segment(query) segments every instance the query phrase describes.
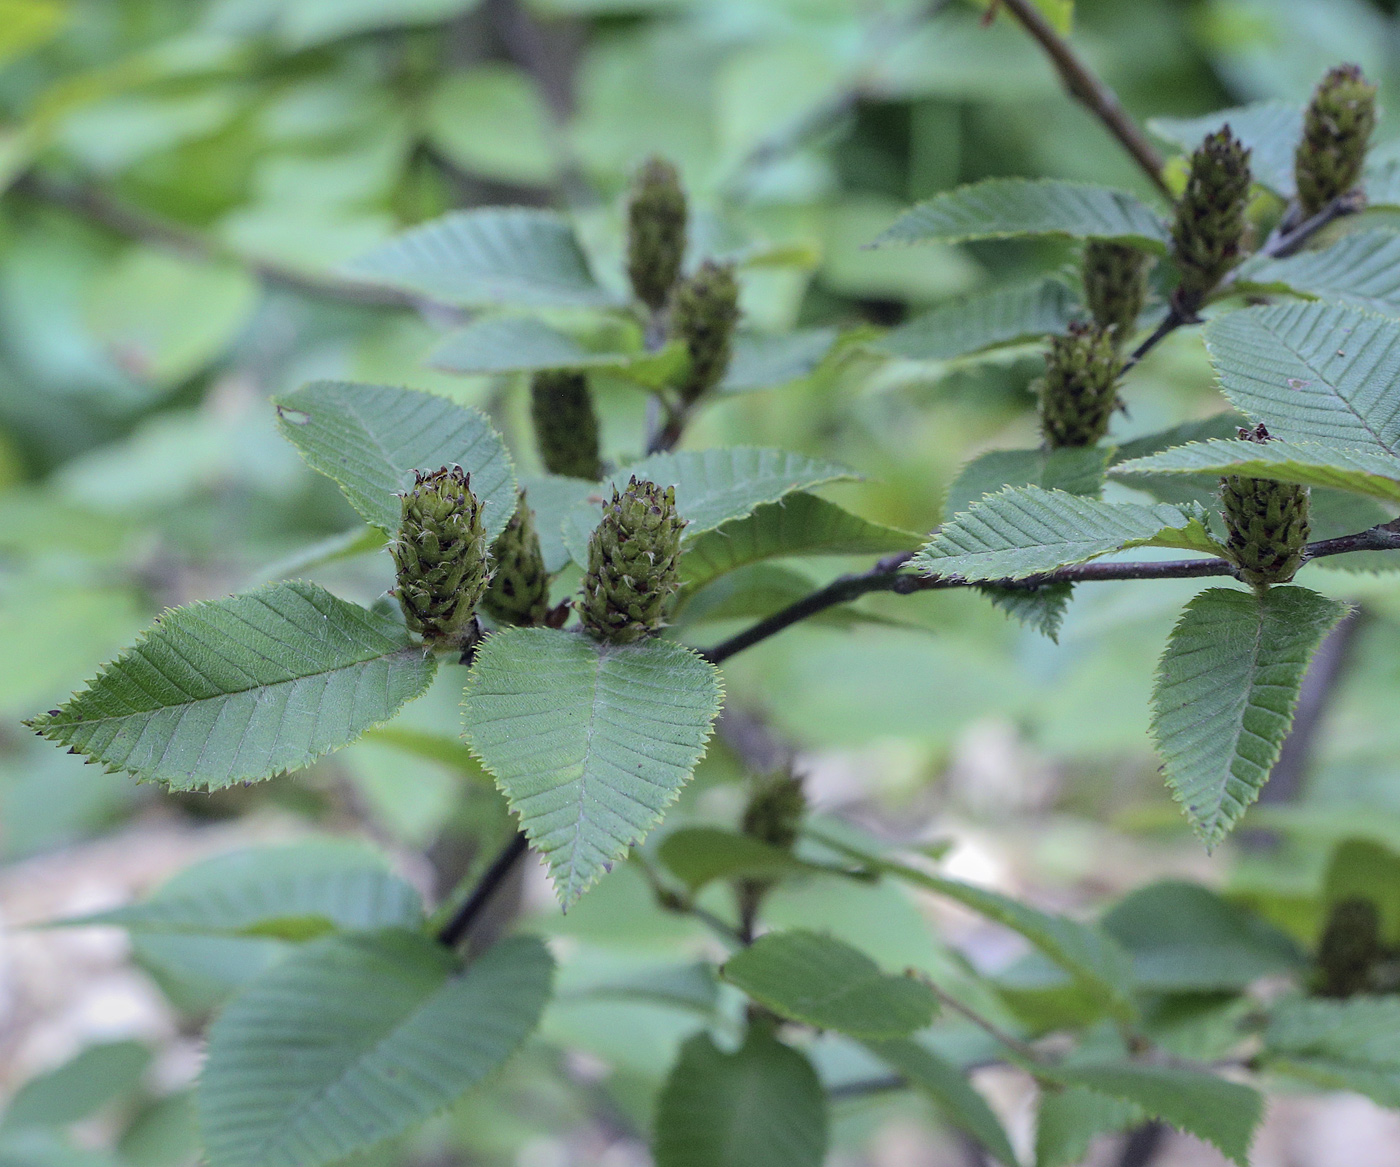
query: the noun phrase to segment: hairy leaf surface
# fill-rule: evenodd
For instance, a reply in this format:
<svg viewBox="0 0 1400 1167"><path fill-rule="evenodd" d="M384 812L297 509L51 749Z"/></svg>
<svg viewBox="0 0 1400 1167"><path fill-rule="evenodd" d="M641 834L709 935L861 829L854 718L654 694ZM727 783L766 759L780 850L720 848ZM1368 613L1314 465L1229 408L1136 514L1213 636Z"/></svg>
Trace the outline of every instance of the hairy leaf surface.
<svg viewBox="0 0 1400 1167"><path fill-rule="evenodd" d="M945 192L908 210L876 241L873 246L927 242L946 242L1034 235L1057 235L1079 238L1121 239L1163 253L1169 238L1168 227L1161 217L1127 192L1091 184L1049 179L993 178Z"/></svg>
<svg viewBox="0 0 1400 1167"><path fill-rule="evenodd" d="M723 964L720 975L754 999L786 1018L824 1029L831 1029L860 1038L900 1038L930 1025L938 1004L929 986L911 977L885 974L867 955L834 937L803 930L769 932Z"/></svg>
<svg viewBox="0 0 1400 1167"><path fill-rule="evenodd" d="M424 692L437 664L399 623L339 599L315 585L292 580L245 594L171 610L134 646L105 667L89 685L58 710L33 720L32 726L54 741L73 748L108 767L181 789L215 789L300 768L393 716L404 703Z"/></svg>
<svg viewBox="0 0 1400 1167"><path fill-rule="evenodd" d="M367 521L394 536L402 519L398 493L412 485L414 469L431 470L456 464L471 475L471 488L484 505L483 519L490 540L503 530L515 508L515 480L512 464L499 435L480 411L422 391L320 380L275 400L280 431L295 445L312 468L336 481L349 501Z"/></svg>
<svg viewBox="0 0 1400 1167"><path fill-rule="evenodd" d="M535 1027L549 995L553 963L542 942L530 936L501 940L464 969L449 950L416 932L393 929L372 933L325 937L295 952L257 979L225 1009L210 1029L207 1058L198 1089L199 1116L209 1167L309 1167L334 1162L402 1133L452 1104L467 1090L498 1068Z"/></svg>
<svg viewBox="0 0 1400 1167"><path fill-rule="evenodd" d="M1166 781L1199 836L1211 847L1223 839L1263 789L1290 727L1306 665L1326 634L1347 614L1348 606L1298 586L1281 586L1262 594L1229 588L1208 588L1191 601L1173 630L1159 666L1153 698L1152 733L1158 745Z"/></svg>
<svg viewBox="0 0 1400 1167"><path fill-rule="evenodd" d="M1386 231L1366 231L1347 236L1326 249L1302 252L1282 259L1252 262L1242 267L1240 277L1242 283L1269 288L1280 287L1311 297L1340 302L1390 317L1400 316L1400 235Z"/></svg>
<svg viewBox="0 0 1400 1167"><path fill-rule="evenodd" d="M568 907L659 821L704 752L722 696L717 670L689 649L672 642L651 640L632 645L606 646L573 632L519 628L492 635L480 647L468 679L463 704L466 738L486 768L493 773L532 844L545 857L562 904Z"/></svg>

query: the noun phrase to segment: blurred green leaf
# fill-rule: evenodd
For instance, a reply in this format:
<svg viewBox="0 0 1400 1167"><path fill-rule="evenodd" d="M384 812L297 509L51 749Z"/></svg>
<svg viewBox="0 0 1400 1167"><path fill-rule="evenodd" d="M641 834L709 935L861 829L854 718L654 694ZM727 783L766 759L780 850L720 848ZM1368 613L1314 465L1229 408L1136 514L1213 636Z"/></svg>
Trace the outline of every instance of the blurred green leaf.
<svg viewBox="0 0 1400 1167"><path fill-rule="evenodd" d="M1061 331L1084 312L1071 289L1060 279L1048 278L1032 283L1007 287L959 299L905 323L871 345L878 351L915 360L949 360L999 346L1019 343Z"/></svg>
<svg viewBox="0 0 1400 1167"><path fill-rule="evenodd" d="M92 1044L58 1068L28 1081L13 1095L0 1120L0 1133L7 1134L24 1127L62 1127L84 1119L118 1098L135 1094L152 1060L152 1051L135 1040Z"/></svg>
<svg viewBox="0 0 1400 1167"><path fill-rule="evenodd" d="M433 95L427 115L427 133L433 145L463 170L500 181L530 185L545 185L555 180L559 167L559 148L548 110L536 84L524 71L501 62L486 62L448 76Z"/></svg>

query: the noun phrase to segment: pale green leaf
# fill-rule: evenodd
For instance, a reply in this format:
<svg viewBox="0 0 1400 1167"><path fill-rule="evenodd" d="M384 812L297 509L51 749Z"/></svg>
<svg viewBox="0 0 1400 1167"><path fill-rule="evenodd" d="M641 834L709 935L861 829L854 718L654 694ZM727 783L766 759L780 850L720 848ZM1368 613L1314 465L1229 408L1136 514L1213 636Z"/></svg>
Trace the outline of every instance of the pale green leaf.
<svg viewBox="0 0 1400 1167"><path fill-rule="evenodd" d="M289 49L302 49L371 30L439 23L476 7L480 0L286 0L279 7L277 26L279 38Z"/></svg>
<svg viewBox="0 0 1400 1167"><path fill-rule="evenodd" d="M1263 1057L1269 1067L1324 1089L1352 1091L1366 1095L1384 1107L1400 1108L1400 998L1359 996L1344 1000L1286 998L1275 1007L1264 1037Z"/></svg>
<svg viewBox="0 0 1400 1167"><path fill-rule="evenodd" d="M62 29L68 15L65 5L54 0L0 0L0 64L5 64L51 39Z"/></svg>
<svg viewBox="0 0 1400 1167"><path fill-rule="evenodd" d="M993 178L945 192L905 212L873 245L944 242L1040 235L1117 239L1163 253L1169 239L1168 227L1160 216L1127 192L1091 184L1049 179Z"/></svg>
<svg viewBox="0 0 1400 1167"><path fill-rule="evenodd" d="M775 879L794 874L804 874L823 869L799 859L790 851L751 836L715 827L700 826L675 830L663 840L657 850L657 857L664 866L694 892L716 880L753 879Z"/></svg>
<svg viewBox="0 0 1400 1167"><path fill-rule="evenodd" d="M884 1039L863 1042L873 1053L906 1079L909 1084L932 1099L948 1122L972 1138L1006 1167L1017 1167L1017 1158L1002 1124L985 1100L970 1083L967 1072L925 1046L911 1039Z"/></svg>
<svg viewBox="0 0 1400 1167"><path fill-rule="evenodd" d="M25 1127L64 1127L86 1118L123 1095L130 1096L139 1092L142 1079L152 1060L152 1051L137 1041L117 1041L90 1045L55 1069L26 1081L9 1100L0 1123L0 1130L7 1134ZM0 1152L0 1163L5 1163L4 1155Z"/></svg>
<svg viewBox="0 0 1400 1167"><path fill-rule="evenodd" d="M463 706L467 739L486 768L493 773L532 844L546 858L562 904L566 909L659 821L702 755L722 698L717 670L692 651L672 642L653 640L622 646L605 646L574 632L518 628L490 636L478 651L467 682Z"/></svg>
<svg viewBox="0 0 1400 1167"><path fill-rule="evenodd" d="M790 1020L863 1038L898 1038L929 1026L936 1012L937 1000L929 987L911 976L887 975L865 954L836 938L801 929L768 933L732 957L721 967L721 976L755 1000Z"/></svg>
<svg viewBox="0 0 1400 1167"><path fill-rule="evenodd" d="M1084 313L1071 289L1060 279L1050 278L999 289L954 300L904 324L872 344L871 348L891 355L916 360L949 360L995 347L1019 343L1063 331L1070 322Z"/></svg>
<svg viewBox="0 0 1400 1167"><path fill-rule="evenodd" d="M1302 106L1274 101L1267 101L1190 118L1152 118L1146 124L1153 133L1188 155L1201 145L1204 138L1228 124L1231 132L1250 152L1250 169L1254 180L1286 198L1295 192L1294 155L1304 127Z"/></svg>
<svg viewBox="0 0 1400 1167"><path fill-rule="evenodd" d="M592 495L601 495L602 487L598 482L546 474L542 475L521 475L518 486L526 492L527 503L534 511L543 554L547 570L552 573L561 570L570 560L570 552L563 539L563 525L573 511Z"/></svg>
<svg viewBox="0 0 1400 1167"><path fill-rule="evenodd" d="M1255 1089L1213 1075L1175 1068L1144 1066L1124 1063L1056 1068L1050 1076L1068 1085L1086 1087L1100 1093L1139 1106L1147 1114L1208 1142L1241 1167L1249 1167L1249 1149L1263 1113L1263 1099Z"/></svg>
<svg viewBox="0 0 1400 1167"><path fill-rule="evenodd" d="M480 411L419 390L319 380L275 400L279 428L314 469L336 481L357 511L369 522L393 536L402 520L399 493L412 485L414 470L434 470L456 463L471 475L471 488L484 505L483 519L490 540L503 530L515 508L516 489L513 468L500 437Z"/></svg>
<svg viewBox="0 0 1400 1167"><path fill-rule="evenodd" d="M559 168L560 153L543 93L524 69L499 61L488 61L448 72L428 103L425 126L429 142L454 163L468 172L505 182L529 185L546 185L553 181Z"/></svg>
<svg viewBox="0 0 1400 1167"><path fill-rule="evenodd" d="M497 1069L534 1029L551 990L552 962L542 942L529 936L499 941L464 969L450 950L415 932L392 930L324 938L295 951L248 986L221 1014L210 1029L207 1056L198 1089L199 1118L209 1167L319 1167L401 1134L456 1102L466 1091Z"/></svg>
<svg viewBox="0 0 1400 1167"><path fill-rule="evenodd" d="M1198 834L1210 847L1221 840L1258 796L1268 778L1289 729L1308 662L1325 635L1348 612L1348 606L1298 586L1271 587L1264 595L1228 588L1208 588L1189 603L1172 633L1158 669L1153 699L1152 727L1168 785Z"/></svg>
<svg viewBox="0 0 1400 1167"><path fill-rule="evenodd" d="M1030 486L1008 489L988 497L945 524L911 563L926 573L974 580L995 581L1026 578L1135 546L1151 545L1214 552L1217 548L1197 518L1167 504L1146 505L1105 503L1067 493Z"/></svg>
<svg viewBox="0 0 1400 1167"><path fill-rule="evenodd" d="M1271 289L1282 288L1310 297L1339 302L1393 318L1400 314L1400 235L1387 231L1366 231L1347 236L1326 249L1302 252L1282 259L1252 262L1241 268L1239 280L1243 284Z"/></svg>
<svg viewBox="0 0 1400 1167"><path fill-rule="evenodd" d="M380 527L358 525L352 529L316 541L260 568L246 580L244 586L250 588L265 583L302 575L319 568L351 558L383 551L387 544L386 532Z"/></svg>
<svg viewBox="0 0 1400 1167"><path fill-rule="evenodd" d="M776 503L761 505L745 518L729 521L689 542L681 561L681 578L686 587L693 590L734 569L769 558L820 555L874 555L914 550L924 541L922 536L863 519L838 505L800 491Z"/></svg>
<svg viewBox="0 0 1400 1167"><path fill-rule="evenodd" d="M187 869L143 902L59 923L69 925L105 924L138 931L234 936L256 936L300 940L334 930L361 931L393 926L412 927L422 922L424 908L418 891L390 871L384 857L362 844L342 840L320 839L297 843L253 848L220 855Z"/></svg>
<svg viewBox="0 0 1400 1167"><path fill-rule="evenodd" d="M1085 1087L1071 1087L1043 1092L1037 1113L1035 1167L1078 1167L1084 1160L1094 1139L1100 1135L1126 1130L1144 1121L1147 1117L1142 1108L1131 1102L1103 1094Z"/></svg>
<svg viewBox="0 0 1400 1167"><path fill-rule="evenodd" d="M347 266L346 274L360 280L399 289L461 307L512 305L540 307L582 307L616 305L618 298L595 280L569 220L553 212L527 208L484 208L454 212L411 229Z"/></svg>
<svg viewBox="0 0 1400 1167"><path fill-rule="evenodd" d="M996 450L980 455L964 465L950 487L942 509L945 517L965 511L988 495L996 494L1006 487L1034 486L1097 498L1103 488L1105 467L1113 453L1109 447L1079 447L1051 450L1043 448Z"/></svg>
<svg viewBox="0 0 1400 1167"><path fill-rule="evenodd" d="M1134 979L1142 990L1157 992L1204 992L1241 991L1262 977L1296 972L1305 961L1294 940L1258 917L1200 885L1170 879L1139 888L1114 906L1103 918L1100 926L1123 946L1132 958Z"/></svg>
<svg viewBox="0 0 1400 1167"><path fill-rule="evenodd" d="M181 789L214 789L304 767L321 755L349 743L367 729L391 718L404 703L424 692L437 664L400 624L335 597L313 584L296 581L270 585L255 592L171 610L132 648L104 668L93 682L57 711L35 719L31 725L56 743L70 746L108 767Z"/></svg>
<svg viewBox="0 0 1400 1167"><path fill-rule="evenodd" d="M1211 321L1204 330L1206 347L1227 398L1243 412L1266 423L1272 433L1287 440L1325 442L1352 449L1400 454L1400 322L1345 306L1318 302L1279 304L1227 313Z"/></svg>
<svg viewBox="0 0 1400 1167"><path fill-rule="evenodd" d="M498 374L564 369L589 369L609 372L647 384L660 384L683 368L687 360L682 346L673 343L655 354L644 350L592 349L573 336L533 317L498 316L478 319L447 338L430 356L429 363L446 371L465 374Z"/></svg>
<svg viewBox="0 0 1400 1167"><path fill-rule="evenodd" d="M769 335L741 332L734 339L732 358L717 391L728 394L742 393L782 386L809 375L817 369L831 352L838 339L837 330L828 328L802 330L779 335Z"/></svg>
<svg viewBox="0 0 1400 1167"><path fill-rule="evenodd" d="M821 1167L826 1152L828 1120L826 1101L819 1079L806 1057L755 1027L751 1027L743 1045L733 1054L722 1052L705 1032L686 1041L658 1099L653 1153L657 1167Z"/></svg>
<svg viewBox="0 0 1400 1167"><path fill-rule="evenodd" d="M1172 475L1238 475L1316 487L1340 489L1394 503L1400 503L1400 457L1372 449L1346 449L1328 444L1277 440L1263 443L1218 439L1174 448L1155 455L1118 464L1109 471L1113 477L1125 477L1132 486L1135 474Z"/></svg>

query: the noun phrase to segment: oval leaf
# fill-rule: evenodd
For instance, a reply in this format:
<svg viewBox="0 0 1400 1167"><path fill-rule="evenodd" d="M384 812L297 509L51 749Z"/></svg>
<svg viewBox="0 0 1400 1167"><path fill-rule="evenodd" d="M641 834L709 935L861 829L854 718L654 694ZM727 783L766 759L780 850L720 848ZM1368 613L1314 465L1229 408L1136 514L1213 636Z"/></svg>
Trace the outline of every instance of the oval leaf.
<svg viewBox="0 0 1400 1167"><path fill-rule="evenodd" d="M877 351L913 360L949 360L1000 346L1017 343L1060 332L1084 313L1070 288L1058 279L1046 279L1028 284L1002 288L973 296L961 297L899 326L871 346Z"/></svg>

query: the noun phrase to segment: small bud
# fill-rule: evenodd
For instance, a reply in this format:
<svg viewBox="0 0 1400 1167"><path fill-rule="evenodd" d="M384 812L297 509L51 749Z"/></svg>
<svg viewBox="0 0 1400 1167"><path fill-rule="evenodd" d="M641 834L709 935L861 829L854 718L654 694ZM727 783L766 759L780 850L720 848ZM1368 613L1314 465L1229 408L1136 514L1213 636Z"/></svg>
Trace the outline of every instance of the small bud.
<svg viewBox="0 0 1400 1167"><path fill-rule="evenodd" d="M489 581L489 562L480 504L471 491L469 477L456 465L427 473L417 471L415 487L401 495L403 513L397 538L389 545L397 571L396 594L409 628L431 642L462 643L473 631L475 610Z"/></svg>
<svg viewBox="0 0 1400 1167"><path fill-rule="evenodd" d="M686 243L687 205L676 168L665 160L655 157L646 160L635 176L628 206L628 273L636 296L654 312L662 310L679 277Z"/></svg>
<svg viewBox="0 0 1400 1167"><path fill-rule="evenodd" d="M1222 508L1228 535L1225 553L1235 563L1237 578L1255 587L1290 581L1302 563L1309 532L1309 490L1304 486L1242 476L1226 476L1221 479ZM1262 443L1271 440L1267 429L1260 424L1253 429L1240 429L1240 440Z"/></svg>
<svg viewBox="0 0 1400 1167"><path fill-rule="evenodd" d="M1350 897L1335 904L1328 916L1318 947L1314 980L1315 992L1324 997L1347 998L1370 988L1374 968L1383 955L1380 933L1380 917L1376 905L1368 899Z"/></svg>
<svg viewBox="0 0 1400 1167"><path fill-rule="evenodd" d="M522 489L517 496L517 507L508 524L491 548L494 571L483 601L483 607L498 622L517 625L538 625L543 623L548 610L549 579L533 514Z"/></svg>
<svg viewBox="0 0 1400 1167"><path fill-rule="evenodd" d="M1112 333L1099 325L1077 322L1070 325L1065 334L1052 337L1046 356L1046 371L1041 384L1041 427L1049 448L1092 446L1106 434L1113 410L1118 406L1117 376L1120 365Z"/></svg>
<svg viewBox="0 0 1400 1167"><path fill-rule="evenodd" d="M739 290L732 265L706 261L696 273L681 283L675 292L671 324L673 334L685 342L690 362L689 372L679 392L686 403L692 403L723 380L731 359L733 334L739 317L738 300Z"/></svg>
<svg viewBox="0 0 1400 1167"><path fill-rule="evenodd" d="M1251 176L1249 164L1250 151L1234 138L1228 125L1207 137L1193 155L1186 187L1177 204L1173 231L1173 257L1180 271L1180 282L1173 298L1179 314L1192 316L1223 277L1238 262Z"/></svg>
<svg viewBox="0 0 1400 1167"><path fill-rule="evenodd" d="M1115 345L1121 346L1134 330L1146 297L1146 276L1151 261L1147 254L1129 245L1102 240L1091 240L1085 248L1083 266L1083 282L1086 300L1096 323L1106 329L1112 329Z"/></svg>
<svg viewBox="0 0 1400 1167"><path fill-rule="evenodd" d="M612 498L605 504L603 518L590 539L588 572L584 575L582 595L576 604L582 623L591 635L605 642L626 644L655 633L663 626L665 606L679 585L678 563L682 530L686 524L676 512L674 487L661 488L649 481L639 481L633 476L624 492L613 491Z"/></svg>
<svg viewBox="0 0 1400 1167"><path fill-rule="evenodd" d="M597 422L585 375L570 371L544 371L534 375L531 385L531 413L538 449L545 468L553 474L598 481L602 476Z"/></svg>
<svg viewBox="0 0 1400 1167"><path fill-rule="evenodd" d="M1358 65L1342 65L1329 70L1316 89L1305 114L1303 134L1295 155L1295 176L1299 201L1304 216L1311 217L1334 199L1352 190L1360 178L1370 137L1376 121L1376 86L1366 81Z"/></svg>
<svg viewBox="0 0 1400 1167"><path fill-rule="evenodd" d="M789 773L779 772L757 780L752 794L743 814L741 828L743 833L785 850L791 850L797 839L800 822L807 806L801 780Z"/></svg>

